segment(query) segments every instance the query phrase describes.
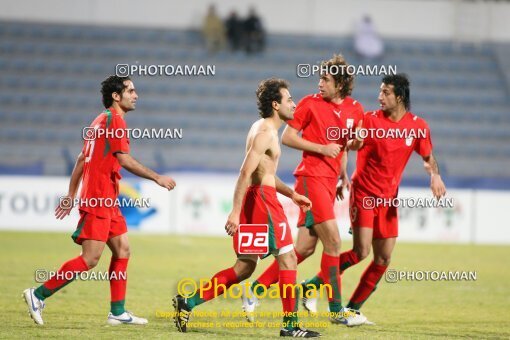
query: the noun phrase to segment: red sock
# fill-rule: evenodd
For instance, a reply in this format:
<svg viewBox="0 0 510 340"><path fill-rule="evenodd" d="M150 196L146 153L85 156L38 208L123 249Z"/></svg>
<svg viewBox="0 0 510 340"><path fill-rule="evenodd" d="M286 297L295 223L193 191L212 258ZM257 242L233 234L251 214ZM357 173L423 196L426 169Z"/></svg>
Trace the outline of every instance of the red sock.
<svg viewBox="0 0 510 340"><path fill-rule="evenodd" d="M88 271L88 266L82 257L78 255L78 257L72 259L64 263L58 271L55 276L44 283L44 286L48 289L52 290L56 290L60 289L63 285L72 280L65 280L72 275L65 273L69 272L80 273L78 272Z"/></svg>
<svg viewBox="0 0 510 340"><path fill-rule="evenodd" d="M110 280L111 302L117 302L125 300L127 281L127 276L126 272L129 258L116 258L112 257L111 260L108 273L109 273Z"/></svg>
<svg viewBox="0 0 510 340"><path fill-rule="evenodd" d="M299 294L299 292L294 291L297 275L297 270L279 270L279 282L280 295L284 314L284 327L291 328L296 326L297 322L297 313L293 313L297 311L297 301Z"/></svg>
<svg viewBox="0 0 510 340"><path fill-rule="evenodd" d="M362 275L359 283L356 289L351 297L348 307L359 310L363 304L368 298L375 289L378 283L384 274L387 268L387 266L380 265L376 264L372 261L365 271Z"/></svg>
<svg viewBox="0 0 510 340"><path fill-rule="evenodd" d="M331 285L332 294L328 294L329 307L331 312L339 312L341 308L341 281L339 267L338 265L340 260L339 256L332 256L327 254L323 252L322 256L321 265L321 271L318 276L322 279L325 284Z"/></svg>
<svg viewBox="0 0 510 340"><path fill-rule="evenodd" d="M341 274L348 268L358 263L359 259L356 252L355 252L351 248L351 250L341 253L340 258L340 274Z"/></svg>
<svg viewBox="0 0 510 340"><path fill-rule="evenodd" d="M236 274L233 268L231 267L215 274L211 279L210 283L206 287L207 289L200 288L199 295L200 293L202 301L208 301L218 296L223 294L225 290L229 288L232 285L239 282Z"/></svg>
<svg viewBox="0 0 510 340"><path fill-rule="evenodd" d="M64 263L58 271L56 275L51 278L42 285L36 289L35 294L38 298L43 299L47 298L73 280L75 275L81 272L88 271L89 269L87 264L81 256L79 256Z"/></svg>
<svg viewBox="0 0 510 340"><path fill-rule="evenodd" d="M271 286L269 285L279 282L279 273L280 271L278 261L275 259L269 267L258 277L253 286L259 284L268 288ZM305 260L306 258L301 255L294 249L297 259L297 263L299 264Z"/></svg>

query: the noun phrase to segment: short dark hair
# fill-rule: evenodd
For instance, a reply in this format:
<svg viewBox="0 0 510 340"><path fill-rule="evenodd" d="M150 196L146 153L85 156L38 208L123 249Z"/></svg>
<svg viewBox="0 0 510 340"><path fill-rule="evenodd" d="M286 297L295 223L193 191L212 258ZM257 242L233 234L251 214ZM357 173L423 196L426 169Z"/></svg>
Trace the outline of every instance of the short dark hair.
<svg viewBox="0 0 510 340"><path fill-rule="evenodd" d="M332 58L328 60L321 63L321 69L330 70L330 72L325 72L331 74L335 82L335 86L341 85L340 96L342 99L351 94L354 87L354 75L347 73L346 69L349 65L345 59L342 54L335 54Z"/></svg>
<svg viewBox="0 0 510 340"><path fill-rule="evenodd" d="M402 100L406 109L406 110L410 110L411 106L410 93L410 83L408 77L404 72L399 74L387 75L383 77L382 82L387 85L394 85L394 92L396 97L400 97Z"/></svg>
<svg viewBox="0 0 510 340"><path fill-rule="evenodd" d="M102 102L105 108L108 108L112 106L113 102L112 94L117 93L122 96L122 92L128 87L124 83L124 81L131 80L129 77L120 77L115 75L111 75L106 78L101 84Z"/></svg>
<svg viewBox="0 0 510 340"><path fill-rule="evenodd" d="M274 78L270 78L265 80L260 83L258 87L256 92L257 98L257 104L259 111L260 116L263 118L270 118L273 114L272 102L276 101L281 104L282 96L279 90L283 88L288 90L289 84L286 80Z"/></svg>

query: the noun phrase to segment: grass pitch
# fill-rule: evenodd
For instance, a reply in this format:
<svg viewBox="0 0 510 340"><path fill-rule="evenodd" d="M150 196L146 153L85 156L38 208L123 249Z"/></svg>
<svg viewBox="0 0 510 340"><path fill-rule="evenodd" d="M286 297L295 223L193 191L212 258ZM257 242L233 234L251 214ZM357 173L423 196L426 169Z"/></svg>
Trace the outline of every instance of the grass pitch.
<svg viewBox="0 0 510 340"><path fill-rule="evenodd" d="M39 285L33 280L36 269L56 270L65 261L79 254L80 248L73 244L69 234L0 232L0 293L1 319L0 338L145 338L198 339L225 338L240 339L277 337L280 330L272 325L281 318L260 317L256 320L265 327L245 328L248 324L242 316L212 318L207 316L222 311L237 313L241 311L241 301L220 297L195 309L201 315L191 319L196 322L213 322L215 327L194 327L185 334L178 333L171 318L164 317L172 311L171 299L181 278L208 279L216 272L232 265L234 261L230 238L194 237L172 235L160 236L130 234L132 256L129 263L128 288L126 307L137 315L150 319L147 326L109 326L105 323L109 308L109 284L105 281L75 281L48 299L43 315L45 324L39 327L31 320L21 296L25 288ZM361 310L378 325L353 328L329 324L325 317L314 318L309 316L300 319L305 323L321 326L308 328L320 331L325 338L427 338L436 337L461 338L510 338L508 315L510 308L510 273L508 266L510 246L402 244L397 243L390 268L409 271L476 271L477 281L404 281L389 283L382 279L377 290ZM366 260L345 272L342 278L344 304L348 300L368 262ZM320 245L316 254L299 266L298 281L315 275L318 270L321 250ZM266 298L256 312L281 312L280 300ZM106 271L109 264L110 252L106 249L99 265L93 271ZM265 269L271 258L260 262L252 280ZM327 307L325 300L320 300L319 310L325 311ZM351 244L343 244L343 249L347 249Z"/></svg>

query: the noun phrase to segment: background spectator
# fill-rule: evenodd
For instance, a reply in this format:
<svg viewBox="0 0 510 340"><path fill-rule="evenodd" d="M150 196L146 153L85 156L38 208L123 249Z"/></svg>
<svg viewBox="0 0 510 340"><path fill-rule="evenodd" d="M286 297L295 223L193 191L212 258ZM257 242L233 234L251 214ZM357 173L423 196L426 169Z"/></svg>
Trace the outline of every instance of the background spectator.
<svg viewBox="0 0 510 340"><path fill-rule="evenodd" d="M248 18L245 20L244 25L245 36L244 38L245 48L247 53L257 53L262 52L265 46L265 33L260 19L256 13L255 9L252 7L250 9Z"/></svg>
<svg viewBox="0 0 510 340"><path fill-rule="evenodd" d="M225 28L223 22L219 16L217 15L215 5L211 4L209 7L208 12L204 20L202 31L206 44L206 46L209 52L216 52L225 48L226 40L225 32Z"/></svg>
<svg viewBox="0 0 510 340"><path fill-rule="evenodd" d="M225 22L226 31L227 33L227 37L230 47L232 51L238 51L241 47L242 39L244 31L243 24L239 18L236 10L231 11L229 16Z"/></svg>
<svg viewBox="0 0 510 340"><path fill-rule="evenodd" d="M377 33L371 19L367 14L362 19L356 26L354 38L354 43L355 51L362 57L366 59L376 59L382 57L384 50L384 46L382 40Z"/></svg>

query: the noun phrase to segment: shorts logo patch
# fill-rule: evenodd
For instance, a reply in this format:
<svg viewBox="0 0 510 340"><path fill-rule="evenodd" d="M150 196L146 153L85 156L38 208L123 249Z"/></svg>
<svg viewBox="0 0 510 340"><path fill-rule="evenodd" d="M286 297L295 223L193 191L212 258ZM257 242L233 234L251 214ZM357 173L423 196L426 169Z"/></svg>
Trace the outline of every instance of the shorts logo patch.
<svg viewBox="0 0 510 340"><path fill-rule="evenodd" d="M240 224L238 231L238 245L237 243L238 250L237 254L256 254L261 255L269 253L269 226L266 224Z"/></svg>

